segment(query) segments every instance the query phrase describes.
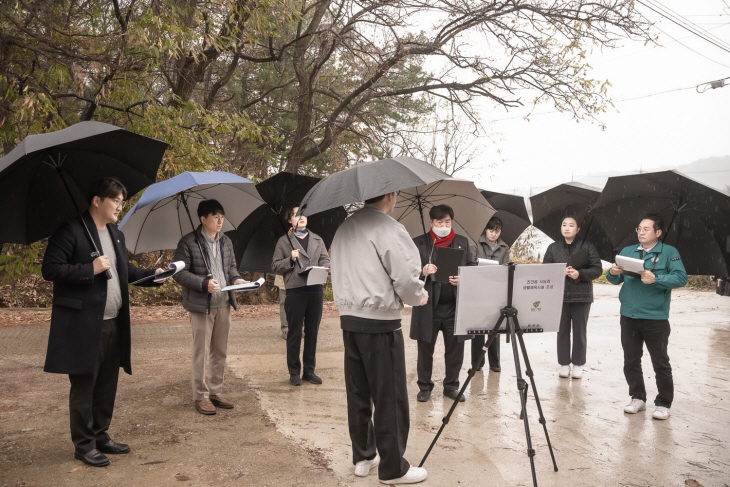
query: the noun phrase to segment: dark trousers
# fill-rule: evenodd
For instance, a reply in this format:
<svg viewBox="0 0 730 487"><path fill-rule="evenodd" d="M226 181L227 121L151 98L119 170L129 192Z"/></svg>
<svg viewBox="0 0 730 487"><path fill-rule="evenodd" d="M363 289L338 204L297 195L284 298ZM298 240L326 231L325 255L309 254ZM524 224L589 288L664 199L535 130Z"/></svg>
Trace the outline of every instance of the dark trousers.
<svg viewBox="0 0 730 487"><path fill-rule="evenodd" d="M587 323L591 306L591 303L585 302L563 303L562 311L557 338L557 352L559 364L563 366L572 364L583 366L586 362L587 340ZM572 354L571 351L571 328L572 330Z"/></svg>
<svg viewBox="0 0 730 487"><path fill-rule="evenodd" d="M381 480L400 478L406 474L410 466L404 457L409 431L409 408L407 390L404 343L402 329L385 333L357 333L343 330L344 352L345 357L344 367L348 414L348 423L353 452L353 463L374 458L377 450L382 458L377 471Z"/></svg>
<svg viewBox="0 0 730 487"><path fill-rule="evenodd" d="M302 363L300 359L300 355L302 336L302 325L304 325L305 338L302 357L304 373L314 373L316 362L316 352L318 331L322 315L323 303L323 290L320 286L319 291L300 291L295 288L286 290L285 306L285 312L288 324L287 345L287 365L290 375L299 375L302 371Z"/></svg>
<svg viewBox="0 0 730 487"><path fill-rule="evenodd" d="M500 367L500 337L498 333L495 339L489 347L487 351L487 356L489 367ZM480 355L487 340L487 335L475 335L471 344L471 363L473 367L474 362ZM485 366L485 359L483 358L477 366L479 369Z"/></svg>
<svg viewBox="0 0 730 487"><path fill-rule="evenodd" d="M70 427L73 444L78 452L86 453L96 448L97 443L106 443L110 439L107 432L112 418L121 361L121 345L117 319L102 321L102 330L94 375L68 375L71 385L69 398Z"/></svg>
<svg viewBox="0 0 730 487"><path fill-rule="evenodd" d="M624 372L629 388L629 394L634 398L646 401L647 397L642 370L643 347L645 343L650 355L656 378L658 393L655 399L655 405L670 408L673 400L674 388L673 384L672 371L668 355L668 341L670 333L670 325L668 320L655 320L633 319L621 315L620 321L621 327L621 340L624 353Z"/></svg>
<svg viewBox="0 0 730 487"><path fill-rule="evenodd" d="M421 391L433 391L434 384L431 379L433 367L433 358L436 342L440 330L443 337L445 350L444 354L445 366L445 375L443 383L444 389L458 390L459 386L459 375L463 363L464 351L464 342L459 340L459 337L454 335L455 312L455 304L439 305L434 309L431 342L418 340L417 377L417 383Z"/></svg>

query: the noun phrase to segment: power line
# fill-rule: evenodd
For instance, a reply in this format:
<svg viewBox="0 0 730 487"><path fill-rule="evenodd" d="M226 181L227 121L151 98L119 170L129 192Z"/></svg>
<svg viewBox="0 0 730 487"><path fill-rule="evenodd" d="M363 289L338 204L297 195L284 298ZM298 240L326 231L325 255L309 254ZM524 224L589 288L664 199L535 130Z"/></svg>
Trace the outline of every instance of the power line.
<svg viewBox="0 0 730 487"><path fill-rule="evenodd" d="M635 0L640 4L661 15L682 28L690 32L700 38L704 40L729 53L730 53L730 48L724 46L701 34L701 33L694 30L677 20L675 20L672 16L658 10L657 9L641 0Z"/></svg>
<svg viewBox="0 0 730 487"><path fill-rule="evenodd" d="M681 19L685 23L690 25L702 33L702 35L708 38L713 39L717 42L725 47L730 49L730 44L715 35L710 33L706 30L700 27L684 17L680 14L670 8L663 5L657 0L647 0L659 7L671 13L677 18Z"/></svg>
<svg viewBox="0 0 730 487"><path fill-rule="evenodd" d="M655 25L656 28L665 35L682 46L700 56L717 64L730 69L730 66L727 65L713 59L699 52L683 43ZM692 36L687 36L690 37Z"/></svg>

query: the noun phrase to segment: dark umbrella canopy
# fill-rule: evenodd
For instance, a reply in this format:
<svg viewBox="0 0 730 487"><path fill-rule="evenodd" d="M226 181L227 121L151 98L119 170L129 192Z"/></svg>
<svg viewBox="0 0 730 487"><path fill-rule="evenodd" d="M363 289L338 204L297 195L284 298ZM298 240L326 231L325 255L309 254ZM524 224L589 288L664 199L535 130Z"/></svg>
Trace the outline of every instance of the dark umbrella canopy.
<svg viewBox="0 0 730 487"><path fill-rule="evenodd" d="M289 229L290 224L284 220L284 212L287 207L300 204L307 192L321 180L317 178L287 173L279 173L256 185L256 188L266 204L257 209L240 224L235 232L227 233L233 242L240 272L271 272L271 264L275 247L278 240ZM308 228L322 238L328 248L331 244L337 229L348 215L342 206L324 211L308 217Z"/></svg>
<svg viewBox="0 0 730 487"><path fill-rule="evenodd" d="M530 199L532 209L533 225L542 231L552 239L558 241L563 238L561 232L562 219L567 215L575 215L581 228L581 230L576 238L581 241L584 237L596 246L601 259L612 262L615 256L614 245L609 237L598 222L593 217L591 210L601 193L599 189L577 182L571 182L562 184L533 196ZM626 237L628 233L623 233L621 237Z"/></svg>
<svg viewBox="0 0 730 487"><path fill-rule="evenodd" d="M28 244L51 235L60 224L76 216L78 210L83 211L88 207L87 190L94 181L103 177L115 177L121 180L131 196L155 181L158 168L168 144L157 140L130 132L115 126L98 122L81 122L66 129L46 134L29 136L4 158L0 159L0 208L4 209L4 223L0 229L0 242Z"/></svg>
<svg viewBox="0 0 730 487"><path fill-rule="evenodd" d="M595 205L595 213L603 228L611 229L610 237L619 250L630 242L619 237L630 232L635 233L635 229L646 214L657 214L664 220L665 228L661 240L677 248L688 274L726 276L730 259L730 195L708 187L677 171L662 171L610 178ZM635 245L638 240L634 237L630 243Z"/></svg>
<svg viewBox="0 0 730 487"><path fill-rule="evenodd" d="M499 217L502 221L502 229L500 237L510 248L527 227L531 225L524 198L523 196L506 194L484 190L480 190L482 195L496 211L495 217Z"/></svg>
<svg viewBox="0 0 730 487"><path fill-rule="evenodd" d="M317 184L310 190L302 201L301 213L308 216L325 210L363 201L382 195L451 178L448 174L423 161L407 157L396 158L365 162L329 176Z"/></svg>

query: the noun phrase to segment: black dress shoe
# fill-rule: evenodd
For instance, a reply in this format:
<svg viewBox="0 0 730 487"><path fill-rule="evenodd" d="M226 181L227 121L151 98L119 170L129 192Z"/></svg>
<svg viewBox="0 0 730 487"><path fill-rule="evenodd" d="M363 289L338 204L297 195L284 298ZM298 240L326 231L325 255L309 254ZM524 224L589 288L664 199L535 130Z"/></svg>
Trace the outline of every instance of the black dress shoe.
<svg viewBox="0 0 730 487"><path fill-rule="evenodd" d="M302 382L301 378L296 374L291 374L289 379L290 383L294 385L295 386L301 386Z"/></svg>
<svg viewBox="0 0 730 487"><path fill-rule="evenodd" d="M97 448L100 452L108 454L125 454L130 452L130 448L127 444L123 444L117 443L110 439L109 441L103 444L97 443Z"/></svg>
<svg viewBox="0 0 730 487"><path fill-rule="evenodd" d="M419 391L417 395L417 401L420 402L426 402L430 398L431 392L432 391L424 390L423 391Z"/></svg>
<svg viewBox="0 0 730 487"><path fill-rule="evenodd" d="M322 380L320 377L313 373L304 373L302 377L303 380L307 380L309 382L313 384L322 384Z"/></svg>
<svg viewBox="0 0 730 487"><path fill-rule="evenodd" d="M501 368L498 364L498 366L490 366L490 368L493 372L497 373L501 372Z"/></svg>
<svg viewBox="0 0 730 487"><path fill-rule="evenodd" d="M458 397L458 390L449 389L445 389L444 392L444 396L450 398L454 400ZM462 395L459 399L458 402L465 402L465 396Z"/></svg>
<svg viewBox="0 0 730 487"><path fill-rule="evenodd" d="M86 453L75 451L74 456L77 459L90 466L95 467L101 467L109 465L109 459L105 456L97 449L94 449Z"/></svg>

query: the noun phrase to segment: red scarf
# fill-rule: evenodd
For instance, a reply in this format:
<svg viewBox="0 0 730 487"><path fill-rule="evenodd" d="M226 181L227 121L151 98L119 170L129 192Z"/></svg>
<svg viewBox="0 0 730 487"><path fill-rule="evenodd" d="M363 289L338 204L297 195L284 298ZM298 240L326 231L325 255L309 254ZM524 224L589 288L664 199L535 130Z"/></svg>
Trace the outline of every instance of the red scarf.
<svg viewBox="0 0 730 487"><path fill-rule="evenodd" d="M450 233L446 237L442 239L436 236L432 229L430 231L430 235L433 242L435 242L434 245L436 248L441 247L446 247L450 246L453 241L455 237L455 233L452 227Z"/></svg>

